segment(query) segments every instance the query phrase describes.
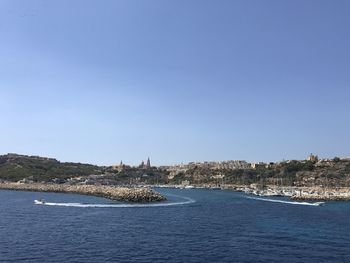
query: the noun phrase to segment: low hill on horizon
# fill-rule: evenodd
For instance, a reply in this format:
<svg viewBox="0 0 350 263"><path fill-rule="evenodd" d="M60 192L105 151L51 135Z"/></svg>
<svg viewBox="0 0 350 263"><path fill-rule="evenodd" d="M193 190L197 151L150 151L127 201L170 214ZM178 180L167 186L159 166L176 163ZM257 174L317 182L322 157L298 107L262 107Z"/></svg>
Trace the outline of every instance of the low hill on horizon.
<svg viewBox="0 0 350 263"><path fill-rule="evenodd" d="M61 179L65 179L73 177L89 175L94 174L98 174L102 172L102 168L95 165L78 163L66 162L61 162L53 158L49 158L37 156L31 156L9 153L10 154L0 155L0 180L17 181L27 178L31 178L35 181L48 181L55 178Z"/></svg>

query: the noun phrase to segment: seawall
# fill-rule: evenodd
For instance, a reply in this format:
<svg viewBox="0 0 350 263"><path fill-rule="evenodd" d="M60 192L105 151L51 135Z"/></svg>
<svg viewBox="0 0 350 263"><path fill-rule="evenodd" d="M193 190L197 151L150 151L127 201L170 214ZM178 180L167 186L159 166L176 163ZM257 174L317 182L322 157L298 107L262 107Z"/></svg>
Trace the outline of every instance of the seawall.
<svg viewBox="0 0 350 263"><path fill-rule="evenodd" d="M166 198L159 193L147 188L127 188L107 186L93 185L78 185L56 184L28 183L12 183L0 183L0 189L7 190L31 191L46 192L69 193L87 195L96 196L118 201L135 202L157 202L166 200Z"/></svg>

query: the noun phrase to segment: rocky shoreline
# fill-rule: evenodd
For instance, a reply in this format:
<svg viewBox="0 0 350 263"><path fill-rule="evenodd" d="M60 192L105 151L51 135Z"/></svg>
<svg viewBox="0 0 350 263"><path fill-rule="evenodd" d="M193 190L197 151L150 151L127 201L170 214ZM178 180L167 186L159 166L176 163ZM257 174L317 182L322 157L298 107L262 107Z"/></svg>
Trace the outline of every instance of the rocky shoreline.
<svg viewBox="0 0 350 263"><path fill-rule="evenodd" d="M157 202L166 200L166 198L159 193L154 191L149 188L142 188L134 187L130 188L126 187L119 187L99 185L81 185L32 183L22 183L4 182L0 184L0 189L7 190L35 191L42 192L70 193L95 196L106 198L117 201L136 202ZM263 188L253 184L254 185L227 185L220 189L228 189L254 195L266 197L288 197L293 200L308 201L350 201L350 188L346 187L331 188L315 187L278 186L270 185ZM204 187L195 186L195 188L202 188ZM218 188L217 186L212 189Z"/></svg>
<svg viewBox="0 0 350 263"><path fill-rule="evenodd" d="M157 202L164 201L167 199L159 193L152 190L148 188L130 188L118 187L94 185L79 185L57 184L29 183L16 183L6 182L4 183L0 183L0 189L5 190L31 191L44 192L69 193L87 195L96 196L106 198L117 201L134 202Z"/></svg>
<svg viewBox="0 0 350 263"><path fill-rule="evenodd" d="M300 200L307 201L305 200L320 201L350 201L350 189L348 188L300 188L295 190L295 192L291 197L291 199L296 200Z"/></svg>

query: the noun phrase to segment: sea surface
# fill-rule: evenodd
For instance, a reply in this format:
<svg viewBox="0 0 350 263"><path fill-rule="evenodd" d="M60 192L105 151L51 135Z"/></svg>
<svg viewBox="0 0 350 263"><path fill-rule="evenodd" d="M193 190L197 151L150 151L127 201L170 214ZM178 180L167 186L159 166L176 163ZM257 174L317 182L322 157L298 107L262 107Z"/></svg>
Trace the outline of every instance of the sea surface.
<svg viewBox="0 0 350 263"><path fill-rule="evenodd" d="M322 207L305 204L284 203L285 198L271 198L282 202L265 201L251 198L245 194L230 191L191 189L156 189L169 197L166 205L152 205L134 206L127 204L113 202L106 199L88 196L68 194L13 191L0 191L0 262L187 262L344 262L350 262L350 202L326 202ZM48 202L44 205L34 204L34 200L43 198Z"/></svg>

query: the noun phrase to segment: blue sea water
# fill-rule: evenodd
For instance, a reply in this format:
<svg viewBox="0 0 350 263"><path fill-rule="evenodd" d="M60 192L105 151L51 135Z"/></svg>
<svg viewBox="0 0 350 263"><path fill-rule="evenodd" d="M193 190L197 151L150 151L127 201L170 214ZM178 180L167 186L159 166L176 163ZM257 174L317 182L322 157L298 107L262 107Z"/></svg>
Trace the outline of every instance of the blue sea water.
<svg viewBox="0 0 350 263"><path fill-rule="evenodd" d="M244 194L231 191L162 189L157 189L168 197L167 206L156 206L132 207L125 205L117 205L113 202L102 198L78 195L14 191L0 191L0 262L350 262L350 202L328 202L323 206L296 205L285 203L269 202L247 198ZM34 205L34 199L44 198L51 205ZM106 206L99 207L100 203Z"/></svg>

